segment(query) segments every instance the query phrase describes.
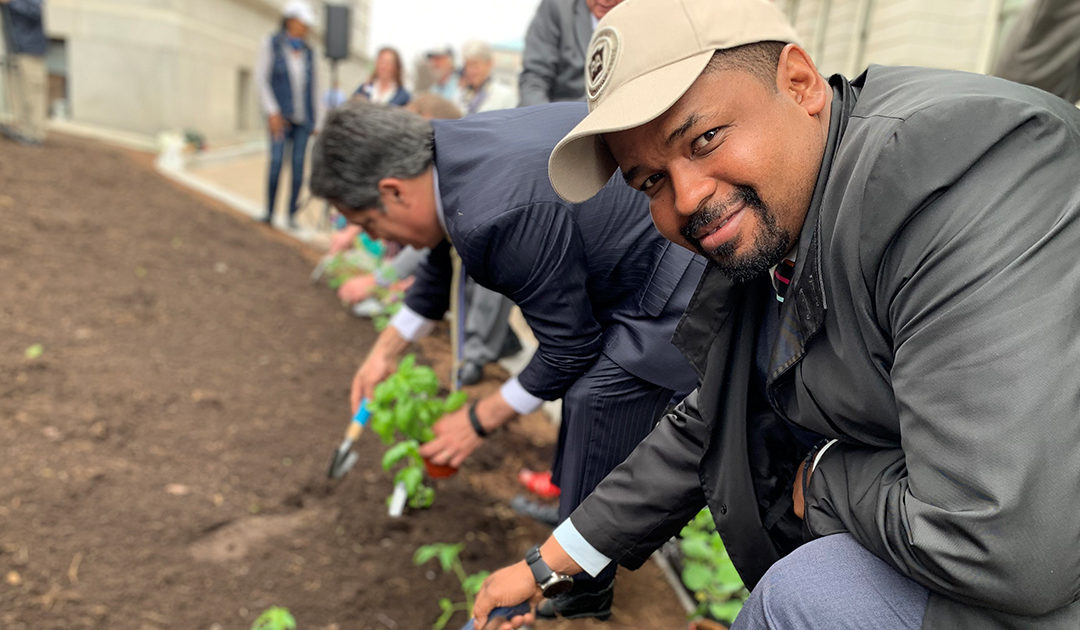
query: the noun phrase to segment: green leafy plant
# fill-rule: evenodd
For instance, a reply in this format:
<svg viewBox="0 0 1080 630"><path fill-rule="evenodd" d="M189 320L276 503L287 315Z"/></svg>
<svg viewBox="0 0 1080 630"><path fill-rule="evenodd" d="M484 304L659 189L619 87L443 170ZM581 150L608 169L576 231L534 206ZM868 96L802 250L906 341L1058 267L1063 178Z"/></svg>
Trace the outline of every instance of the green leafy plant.
<svg viewBox="0 0 1080 630"><path fill-rule="evenodd" d="M36 343L30 346L25 350L24 354L25 358L32 360L39 358L43 354L44 350L42 344Z"/></svg>
<svg viewBox="0 0 1080 630"><path fill-rule="evenodd" d="M682 582L693 593L698 605L695 615L708 615L714 619L728 623L732 622L749 594L731 561L715 526L712 516L708 509L703 509L680 532L680 548L683 557Z"/></svg>
<svg viewBox="0 0 1080 630"><path fill-rule="evenodd" d="M348 280L358 275L372 272L378 263L370 253L362 250L351 250L335 255L327 264L324 272L328 286L335 291Z"/></svg>
<svg viewBox="0 0 1080 630"><path fill-rule="evenodd" d="M251 630L295 630L297 626L295 619L287 608L274 606L268 609L261 614L255 621Z"/></svg>
<svg viewBox="0 0 1080 630"><path fill-rule="evenodd" d="M422 565L433 559L437 559L444 572L452 572L457 576L464 594L464 601L455 603L450 598L444 597L440 598L438 603L442 612L440 616L433 625L433 630L442 630L447 624L456 612L461 611L468 615L473 608L474 600L489 572L483 571L472 574L466 574L459 556L465 545L459 543L454 544L446 543L436 543L419 547L414 554L413 560L416 565Z"/></svg>
<svg viewBox="0 0 1080 630"><path fill-rule="evenodd" d="M394 483L402 482L406 489L409 507L428 508L434 502L434 490L423 483L424 464L418 449L420 444L435 438L431 426L441 417L462 407L467 397L465 393L459 391L445 398L438 396L439 382L431 367L416 365L415 356L410 354L402 359L396 372L376 386L372 400L368 401L368 408L371 413L370 428L387 444L394 444L383 456L382 467L388 472L400 465L394 477Z"/></svg>

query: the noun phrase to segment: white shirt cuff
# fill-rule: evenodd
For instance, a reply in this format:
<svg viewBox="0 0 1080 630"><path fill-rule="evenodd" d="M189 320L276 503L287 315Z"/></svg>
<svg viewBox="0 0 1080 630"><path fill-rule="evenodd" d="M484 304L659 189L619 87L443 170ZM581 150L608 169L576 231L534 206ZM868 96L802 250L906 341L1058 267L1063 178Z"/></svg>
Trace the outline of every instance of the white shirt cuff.
<svg viewBox="0 0 1080 630"><path fill-rule="evenodd" d="M611 559L598 551L582 537L568 518L554 530L553 536L562 548L585 572L594 577L600 573L607 565L611 563Z"/></svg>
<svg viewBox="0 0 1080 630"><path fill-rule="evenodd" d="M411 342L431 333L436 324L434 320L427 319L413 311L403 304L400 309L393 317L388 324L395 328L404 339Z"/></svg>
<svg viewBox="0 0 1080 630"><path fill-rule="evenodd" d="M502 385L500 392L503 397L512 408L519 414L527 414L537 410L544 403L543 399L536 397L525 390L516 377L513 377Z"/></svg>

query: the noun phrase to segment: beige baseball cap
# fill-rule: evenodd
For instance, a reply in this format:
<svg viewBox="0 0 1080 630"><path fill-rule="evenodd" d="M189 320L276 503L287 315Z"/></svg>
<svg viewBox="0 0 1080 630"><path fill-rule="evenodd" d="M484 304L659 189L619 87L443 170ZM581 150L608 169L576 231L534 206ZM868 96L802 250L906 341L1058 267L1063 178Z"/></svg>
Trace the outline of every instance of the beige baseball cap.
<svg viewBox="0 0 1080 630"><path fill-rule="evenodd" d="M700 75L716 50L763 41L798 42L797 34L775 3L769 0L626 0L611 10L599 23L591 39L586 58L585 85L590 114L556 145L549 159L549 177L556 193L574 204L592 197L603 187L617 168L617 164L601 139L601 134L634 128L657 118L677 101Z"/></svg>

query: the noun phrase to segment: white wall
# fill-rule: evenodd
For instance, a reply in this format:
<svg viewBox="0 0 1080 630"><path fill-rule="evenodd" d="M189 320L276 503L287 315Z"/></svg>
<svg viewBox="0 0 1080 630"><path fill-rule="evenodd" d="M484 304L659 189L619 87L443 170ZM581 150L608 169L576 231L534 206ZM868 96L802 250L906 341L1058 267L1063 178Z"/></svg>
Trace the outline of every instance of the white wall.
<svg viewBox="0 0 1080 630"><path fill-rule="evenodd" d="M241 84L241 69L251 78L258 44L280 24L280 0L49 0L45 25L50 36L66 39L67 53L69 110L74 121L147 135L175 129L195 129L215 144L264 135L254 86ZM314 2L321 23L308 38L316 50L322 89L329 87L329 62L321 57L322 3ZM366 18L354 6L352 50L363 50L366 42L358 40L358 30L366 27ZM347 89L346 75L359 72L359 58L339 64L343 88ZM238 111L241 94L249 94L247 106ZM249 129L240 128L246 120Z"/></svg>

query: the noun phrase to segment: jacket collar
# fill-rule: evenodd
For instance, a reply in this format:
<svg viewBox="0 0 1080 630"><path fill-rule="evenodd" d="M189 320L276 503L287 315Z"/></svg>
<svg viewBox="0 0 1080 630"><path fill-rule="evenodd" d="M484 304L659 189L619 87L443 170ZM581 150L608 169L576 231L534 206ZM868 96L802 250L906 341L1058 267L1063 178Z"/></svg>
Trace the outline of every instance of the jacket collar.
<svg viewBox="0 0 1080 630"><path fill-rule="evenodd" d="M807 341L823 326L827 306L822 275L822 255L820 249L820 208L834 157L857 99L857 91L839 74L829 78L833 91L828 137L810 205L800 236L793 279L781 311L778 336L771 357L768 376L769 383L803 357ZM734 283L710 262L673 336L673 342L692 364L701 377L706 371L708 355L712 344L706 341L715 335L743 298L763 295L762 286L769 286L768 278L752 281L745 287Z"/></svg>

